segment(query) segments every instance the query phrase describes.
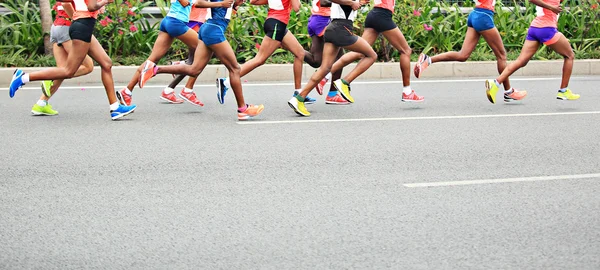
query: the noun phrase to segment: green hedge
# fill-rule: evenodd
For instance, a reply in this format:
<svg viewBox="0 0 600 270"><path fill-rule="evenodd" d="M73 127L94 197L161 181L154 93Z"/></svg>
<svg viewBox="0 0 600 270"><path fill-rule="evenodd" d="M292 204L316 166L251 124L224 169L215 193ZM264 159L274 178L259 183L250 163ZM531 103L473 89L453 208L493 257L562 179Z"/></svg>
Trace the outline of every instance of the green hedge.
<svg viewBox="0 0 600 270"><path fill-rule="evenodd" d="M460 7L433 0L398 0L394 18L414 51L413 59L421 51L433 54L447 51L460 49L467 28L466 21L468 14L461 12ZM157 35L159 23L152 24L138 11L149 5L148 2L116 0L114 4L108 5L106 13L100 15L95 34L116 64L128 65L141 63L149 54ZM0 6L8 9L13 12L0 17L0 66L41 66L54 63L51 58L43 55L43 37L41 29L38 7L29 1L21 0L5 0ZM600 11L598 7L598 0L567 0L563 3L566 8L559 18L559 29L571 42L578 58L600 58ZM267 17L267 8L263 6L244 5L231 22L227 37L235 51L240 62L244 62L255 55L264 34L262 26ZM495 21L507 49L509 59L515 59L519 52L530 23L534 19L535 6L525 1L523 13L520 8L507 10L498 5ZM307 20L310 15L310 7L304 3L300 12L292 14L288 27L306 49L310 47L310 41L306 28ZM378 41L373 45L381 61L397 61L399 53L384 41ZM163 61L185 59L188 50L183 43L176 41ZM472 60L493 60L494 56L486 45L478 47L472 56ZM275 63L291 62L293 56L280 49L269 61ZM541 49L534 59L556 59L561 58L547 49ZM363 24L368 8L363 8L355 23L357 34L362 32ZM520 6L516 2L512 5Z"/></svg>

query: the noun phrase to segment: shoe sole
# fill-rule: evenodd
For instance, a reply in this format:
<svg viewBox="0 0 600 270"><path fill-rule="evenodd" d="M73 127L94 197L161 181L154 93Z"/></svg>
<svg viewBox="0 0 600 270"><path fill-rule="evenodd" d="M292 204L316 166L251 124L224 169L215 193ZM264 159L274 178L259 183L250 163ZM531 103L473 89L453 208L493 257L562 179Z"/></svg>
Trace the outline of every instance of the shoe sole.
<svg viewBox="0 0 600 270"><path fill-rule="evenodd" d="M40 112L31 111L32 115L35 116L54 116L58 115L58 113L54 114L51 114Z"/></svg>
<svg viewBox="0 0 600 270"><path fill-rule="evenodd" d="M315 101L305 101L304 103L307 105L313 104L317 102Z"/></svg>
<svg viewBox="0 0 600 270"><path fill-rule="evenodd" d="M420 100L415 100L401 99L402 102L411 103L420 103L424 101L424 99Z"/></svg>
<svg viewBox="0 0 600 270"><path fill-rule="evenodd" d="M185 101L173 101L169 99L165 98L161 96L160 95L160 99L162 99L162 100L167 102L171 104L181 104Z"/></svg>
<svg viewBox="0 0 600 270"><path fill-rule="evenodd" d="M326 101L325 104L334 105L349 105L352 103L348 102L340 102L330 101Z"/></svg>
<svg viewBox="0 0 600 270"><path fill-rule="evenodd" d="M495 104L495 100L493 98L491 94L491 86L489 80L486 80L485 84L486 90L486 94L489 101L493 104Z"/></svg>
<svg viewBox="0 0 600 270"><path fill-rule="evenodd" d="M205 105L203 104L198 104L194 103L182 95L180 94L178 94L179 97L188 102L192 104L193 105L200 106L198 107L202 107Z"/></svg>
<svg viewBox="0 0 600 270"><path fill-rule="evenodd" d="M132 110L128 112L120 114L114 117L110 117L113 119L111 120L117 120L134 112L137 107Z"/></svg>
<svg viewBox="0 0 600 270"><path fill-rule="evenodd" d="M220 104L224 104L224 98L225 94L223 90L225 87L224 83L219 79L216 79L216 86L218 90L217 95L218 101Z"/></svg>
<svg viewBox="0 0 600 270"><path fill-rule="evenodd" d="M288 102L288 105L293 109L295 113L301 116L305 116L305 117L309 115L305 115L300 112L295 107L291 102Z"/></svg>

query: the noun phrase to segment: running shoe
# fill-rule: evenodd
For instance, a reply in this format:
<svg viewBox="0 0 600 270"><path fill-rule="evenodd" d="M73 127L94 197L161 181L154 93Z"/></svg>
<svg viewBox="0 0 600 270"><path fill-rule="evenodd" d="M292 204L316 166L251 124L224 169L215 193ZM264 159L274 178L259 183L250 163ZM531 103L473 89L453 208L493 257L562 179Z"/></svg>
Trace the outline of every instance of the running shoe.
<svg viewBox="0 0 600 270"><path fill-rule="evenodd" d="M13 98L17 90L23 86L24 84L22 81L22 77L24 74L25 73L21 70L19 69L16 69L13 74L13 75L9 88L9 94L10 98Z"/></svg>
<svg viewBox="0 0 600 270"><path fill-rule="evenodd" d="M42 116L40 115L51 116L58 115L58 111L52 109L52 107L50 104L44 105L46 106L41 106L36 103L32 108L31 113L35 116Z"/></svg>
<svg viewBox="0 0 600 270"><path fill-rule="evenodd" d="M410 94L406 95L403 91L402 96L402 101L405 102L414 102L416 103L424 101L424 97L422 96L418 96L413 89Z"/></svg>
<svg viewBox="0 0 600 270"><path fill-rule="evenodd" d="M132 101L132 94L128 94L126 93L126 89L124 89L120 91L116 91L116 95L118 99L122 105L130 106Z"/></svg>
<svg viewBox="0 0 600 270"><path fill-rule="evenodd" d="M414 68L414 74L416 78L419 78L422 72L424 72L428 67L431 63L431 59L428 55L421 53L416 64Z"/></svg>
<svg viewBox="0 0 600 270"><path fill-rule="evenodd" d="M51 80L45 80L41 82L41 86L42 92L46 97L50 98L52 94L51 92L51 88L53 85L53 81Z"/></svg>
<svg viewBox="0 0 600 270"><path fill-rule="evenodd" d="M243 121L243 120L247 120L254 117L258 116L264 109L264 105L260 104L262 105L247 105L247 109L243 112L239 112L238 110L238 120Z"/></svg>
<svg viewBox="0 0 600 270"><path fill-rule="evenodd" d="M560 92L560 90L557 94L557 99L562 100L576 100L580 98L580 96L579 94L575 94L569 89L568 89L564 92Z"/></svg>
<svg viewBox="0 0 600 270"><path fill-rule="evenodd" d="M165 101L172 104L180 104L184 102L182 99L177 98L177 97L174 92L167 94L163 91L161 92L161 96L160 98Z"/></svg>
<svg viewBox="0 0 600 270"><path fill-rule="evenodd" d="M156 64L151 61L147 60L146 61L143 66L143 68L140 75L139 83L139 87L142 88L144 87L147 81L151 78L156 75L155 70Z"/></svg>
<svg viewBox="0 0 600 270"><path fill-rule="evenodd" d="M296 97L292 97L288 102L288 104L298 115L303 116L310 116L310 112L308 112L304 104L304 102L300 102Z"/></svg>
<svg viewBox="0 0 600 270"><path fill-rule="evenodd" d="M116 120L125 116L131 113L133 113L137 106L135 105L128 106L120 105L119 106L116 110L112 110L110 111L112 120Z"/></svg>
<svg viewBox="0 0 600 270"><path fill-rule="evenodd" d="M524 99L527 95L527 91L523 90L519 91L519 90L513 88L511 93L504 93L504 101L507 102L516 101Z"/></svg>
<svg viewBox="0 0 600 270"><path fill-rule="evenodd" d="M488 99L491 103L495 104L496 98L497 93L499 89L498 85L497 85L495 80L486 80L485 84L486 90L486 94L488 98Z"/></svg>
<svg viewBox="0 0 600 270"><path fill-rule="evenodd" d="M183 90L182 90L179 95L183 100L187 101L192 104L198 106L204 106L204 105L201 101L197 99L195 92L186 92Z"/></svg>
<svg viewBox="0 0 600 270"><path fill-rule="evenodd" d="M351 103L354 103L354 99L350 94L351 89L349 84L344 83L341 79L337 79L339 80L334 81L334 87L344 99Z"/></svg>
<svg viewBox="0 0 600 270"><path fill-rule="evenodd" d="M218 89L217 93L217 97L220 104L224 104L225 100L224 99L226 94L228 90L228 86L227 88L225 81L226 83L227 78L219 78L217 79L216 80L216 85Z"/></svg>
<svg viewBox="0 0 600 270"><path fill-rule="evenodd" d="M305 99L304 103L307 104L314 104L317 100L313 98L307 96ZM295 91L293 95L293 97L295 97L300 93L297 91Z"/></svg>
<svg viewBox="0 0 600 270"><path fill-rule="evenodd" d="M323 91L326 84L327 84L328 80L325 76L317 85L316 88L317 92L319 95L323 95Z"/></svg>
<svg viewBox="0 0 600 270"><path fill-rule="evenodd" d="M345 105L352 104L346 100L338 93L336 95L332 96L327 95L325 102L326 104L335 105Z"/></svg>

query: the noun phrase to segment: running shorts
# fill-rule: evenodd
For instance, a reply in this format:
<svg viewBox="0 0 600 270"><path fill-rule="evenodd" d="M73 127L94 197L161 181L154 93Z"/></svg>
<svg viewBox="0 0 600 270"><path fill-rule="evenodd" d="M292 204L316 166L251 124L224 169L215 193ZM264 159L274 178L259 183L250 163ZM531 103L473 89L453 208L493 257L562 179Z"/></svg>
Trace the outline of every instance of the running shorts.
<svg viewBox="0 0 600 270"><path fill-rule="evenodd" d="M63 43L71 40L69 33L69 26L60 26L52 25L51 28L50 35L50 39L51 43L55 43L59 46L63 45L61 44Z"/></svg>
<svg viewBox="0 0 600 270"><path fill-rule="evenodd" d="M358 38L357 36L353 34L353 21L344 19L333 19L327 27L325 31L324 37L324 41L331 43L339 47L343 47L351 45L357 42Z"/></svg>
<svg viewBox="0 0 600 270"><path fill-rule="evenodd" d="M197 32L199 32L199 30L203 23L198 21L190 21L187 23L187 27Z"/></svg>
<svg viewBox="0 0 600 270"><path fill-rule="evenodd" d="M330 17L318 15L311 15L308 20L308 33L310 37L317 36L322 37L328 24L330 23Z"/></svg>
<svg viewBox="0 0 600 270"><path fill-rule="evenodd" d="M92 18L81 18L72 22L71 26L69 28L69 35L72 40L80 40L90 44L93 33L96 21L96 19Z"/></svg>
<svg viewBox="0 0 600 270"><path fill-rule="evenodd" d="M168 34L173 37L177 37L182 35L186 33L187 32L189 28L186 24L186 23L178 19L172 17L166 16L161 22L159 30Z"/></svg>
<svg viewBox="0 0 600 270"><path fill-rule="evenodd" d="M226 28L217 24L212 23L208 21L202 25L199 30L198 35L199 39L203 41L207 47L209 46L221 43L226 41L225 34Z"/></svg>
<svg viewBox="0 0 600 270"><path fill-rule="evenodd" d="M479 32L491 29L495 27L494 20L493 15L494 17L494 12L490 10L481 8L476 8L469 14L467 22L468 27L474 28L478 32Z"/></svg>
<svg viewBox="0 0 600 270"><path fill-rule="evenodd" d="M287 29L287 24L284 23L276 19L272 18L269 18L265 21L263 30L264 28L265 35L269 37L274 40L281 42L286 34L288 30Z"/></svg>
<svg viewBox="0 0 600 270"><path fill-rule="evenodd" d="M530 27L527 34L526 39L527 40L533 41L537 41L546 45L551 45L555 43L560 39L560 35L557 34L559 33L557 29L553 27L546 27L542 28L534 27Z"/></svg>
<svg viewBox="0 0 600 270"><path fill-rule="evenodd" d="M365 20L364 25L365 28L371 28L375 30L379 33L394 29L398 26L395 23L392 18L392 12L386 8L374 7L368 14Z"/></svg>

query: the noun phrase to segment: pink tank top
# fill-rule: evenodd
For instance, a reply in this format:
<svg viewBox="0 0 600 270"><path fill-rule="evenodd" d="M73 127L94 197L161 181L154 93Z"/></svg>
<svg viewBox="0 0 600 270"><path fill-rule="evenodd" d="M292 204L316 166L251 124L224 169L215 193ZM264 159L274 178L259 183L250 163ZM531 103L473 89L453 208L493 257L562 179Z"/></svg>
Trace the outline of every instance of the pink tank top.
<svg viewBox="0 0 600 270"><path fill-rule="evenodd" d="M476 8L480 8L487 9L493 11L495 10L495 5L496 1L494 0L475 0Z"/></svg>
<svg viewBox="0 0 600 270"><path fill-rule="evenodd" d="M374 7L377 7L387 9L391 11L392 12L394 12L395 4L395 0L375 0L374 3Z"/></svg>
<svg viewBox="0 0 600 270"><path fill-rule="evenodd" d="M558 14L556 14L550 10L538 6L536 9L536 18L532 21L531 26L535 27L540 28L550 27L557 28ZM544 2L554 6L560 5L560 0L544 0Z"/></svg>

